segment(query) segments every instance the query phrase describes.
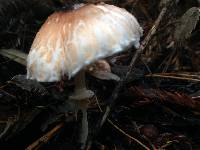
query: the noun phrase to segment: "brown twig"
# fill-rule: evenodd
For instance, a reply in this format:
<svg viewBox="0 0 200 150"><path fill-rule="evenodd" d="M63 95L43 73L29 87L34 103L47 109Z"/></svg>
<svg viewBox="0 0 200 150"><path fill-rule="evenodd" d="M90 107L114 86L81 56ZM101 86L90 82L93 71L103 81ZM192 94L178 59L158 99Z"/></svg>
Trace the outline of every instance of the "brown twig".
<svg viewBox="0 0 200 150"><path fill-rule="evenodd" d="M157 74L149 74L145 76L148 77L154 77L163 78L174 79L181 80L185 80L193 82L200 82L200 79L198 79L187 77L180 77L171 75Z"/></svg>
<svg viewBox="0 0 200 150"><path fill-rule="evenodd" d="M130 89L131 93L132 93L138 98L143 100L141 102L139 101L136 103L139 104L145 105L151 103L156 103L160 102L163 103L168 102L166 103L176 104L184 107L189 108L192 110L200 111L200 102L195 100L190 96L184 93L174 92L163 90L158 89L154 89L150 88L146 89L143 87L132 86ZM144 100L145 98L145 101L143 101Z"/></svg>
<svg viewBox="0 0 200 150"><path fill-rule="evenodd" d="M100 120L100 121L97 125L97 129L93 134L91 137L91 138L88 143L88 145L91 145L92 139L96 137L98 134L101 128L107 119L109 115L111 110L115 104L115 100L116 100L120 91L128 77L132 74L131 73L134 69L136 61L141 55L142 54L149 43L149 42L153 36L156 32L158 27L159 26L161 21L166 13L169 6L173 4L172 1L173 0L170 0L163 8L160 13L153 26L145 38L142 42L139 48L136 52L131 61L129 67L129 69L125 77L121 80L119 82L113 91L110 98L109 99L108 104L109 102L108 106L107 106L104 114Z"/></svg>
<svg viewBox="0 0 200 150"><path fill-rule="evenodd" d="M16 121L16 118L11 118L13 117L7 119L9 120L6 121L6 125L4 129L0 134L0 139L2 139L11 128Z"/></svg>
<svg viewBox="0 0 200 150"><path fill-rule="evenodd" d="M64 123L61 123L59 124L53 128L53 129L48 132L43 136L41 137L26 148L26 150L37 150L43 145L49 141L64 125Z"/></svg>
<svg viewBox="0 0 200 150"><path fill-rule="evenodd" d="M134 141L143 147L144 149L149 150L151 149L149 148L137 139L128 134L124 131L121 129L116 125L109 119L108 118L108 122L116 129L121 133L130 139Z"/></svg>
<svg viewBox="0 0 200 150"><path fill-rule="evenodd" d="M133 57L129 65L129 69L124 79L121 80L115 88L112 93L110 98L108 100L109 105L106 108L106 110L103 116L98 125L97 130L94 134L93 136L95 137L97 135L101 128L104 124L108 117L112 108L115 104L115 100L116 100L120 91L124 84L124 83L130 75L135 66L135 63L144 51L146 47L149 43L149 42L153 36L156 32L158 27L160 24L160 23L167 11L167 4L161 11L153 26L145 38L142 42L140 46ZM167 2L170 3L171 1ZM91 143L91 141L88 142Z"/></svg>
<svg viewBox="0 0 200 150"><path fill-rule="evenodd" d="M109 119L108 118L108 123L111 125L121 133L130 139L134 141L143 147L144 149L149 150L151 149L149 148L144 144L137 139L127 133L120 128L116 125ZM96 96L95 99L97 103L97 105L101 113L103 113L103 111L101 107L97 98ZM87 146L87 150L90 149L91 144L88 148Z"/></svg>
<svg viewBox="0 0 200 150"><path fill-rule="evenodd" d="M155 34L158 27L160 23L167 11L167 6L161 10L161 11L158 17L150 31L148 33L144 40L142 42L139 48L136 52L134 56L131 61L130 66L129 64L129 69L124 79L121 80L115 88L109 100L109 104L110 103L106 108L106 110L102 118L100 123L100 127L99 128L103 127L102 126L105 122L109 114L111 109L114 104L115 99L118 97L118 94L122 87L123 87L124 83L126 80L130 75L135 66L135 64L138 59L144 51L149 42L154 34ZM170 1L169 2L170 4Z"/></svg>

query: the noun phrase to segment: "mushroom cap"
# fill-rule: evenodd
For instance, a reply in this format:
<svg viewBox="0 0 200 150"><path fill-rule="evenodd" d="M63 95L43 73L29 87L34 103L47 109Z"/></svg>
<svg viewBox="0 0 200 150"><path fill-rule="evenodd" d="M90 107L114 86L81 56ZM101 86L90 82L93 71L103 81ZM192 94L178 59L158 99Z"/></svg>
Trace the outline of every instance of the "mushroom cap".
<svg viewBox="0 0 200 150"><path fill-rule="evenodd" d="M86 66L99 59L104 58L125 50L131 46L139 47L139 41L142 34L142 29L134 16L124 9L112 5L104 4L89 4L70 11L62 11L53 13L45 22L40 29L35 38L31 47L27 60L27 79L35 79L41 82L50 82L59 81L64 76L68 76L69 79Z"/></svg>

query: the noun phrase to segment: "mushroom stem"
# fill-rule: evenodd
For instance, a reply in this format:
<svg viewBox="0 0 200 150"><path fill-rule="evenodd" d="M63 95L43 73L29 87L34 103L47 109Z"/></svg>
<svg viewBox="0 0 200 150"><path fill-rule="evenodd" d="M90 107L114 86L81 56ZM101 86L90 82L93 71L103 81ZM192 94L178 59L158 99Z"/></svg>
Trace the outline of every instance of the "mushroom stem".
<svg viewBox="0 0 200 150"><path fill-rule="evenodd" d="M83 111L82 112L82 125L81 129L80 136L81 149L84 149L85 146L87 141L88 133L88 126L87 113L87 109L89 101L89 97L90 99L94 94L90 89L89 91L86 87L85 80L85 71L83 70L76 75L75 80L75 86L74 93L71 97L70 95L70 99L72 99L75 104L77 108L75 109Z"/></svg>
<svg viewBox="0 0 200 150"><path fill-rule="evenodd" d="M75 80L75 94L77 94L83 91L86 91L85 74L85 71L83 71L85 70L81 71L76 75Z"/></svg>
<svg viewBox="0 0 200 150"><path fill-rule="evenodd" d="M88 133L88 127L87 112L87 108L83 108L81 109L82 113L82 125L80 137L80 142L82 145L81 144L81 149L84 149L87 141Z"/></svg>
<svg viewBox="0 0 200 150"><path fill-rule="evenodd" d="M86 71L82 70L76 75L75 80L75 86L74 93L71 97L70 95L70 99L82 101L84 100L88 100L90 98L94 95L94 92L90 90L87 89L85 82L85 72Z"/></svg>

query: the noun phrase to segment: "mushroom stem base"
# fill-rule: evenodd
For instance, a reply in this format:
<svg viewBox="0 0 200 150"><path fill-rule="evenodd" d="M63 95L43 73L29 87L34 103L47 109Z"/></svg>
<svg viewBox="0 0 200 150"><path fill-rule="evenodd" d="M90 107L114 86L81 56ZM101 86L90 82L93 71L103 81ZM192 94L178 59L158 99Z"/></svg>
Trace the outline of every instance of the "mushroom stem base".
<svg viewBox="0 0 200 150"><path fill-rule="evenodd" d="M87 141L88 133L88 125L87 114L87 110L89 102L89 99L93 97L94 96L94 92L86 88L85 79L85 71L83 70L76 75L75 80L75 87L73 95L72 94L69 98L75 105L75 114L77 117L77 113L80 109L82 113L82 123L80 133L80 137L79 141L81 145L81 149L84 149Z"/></svg>
<svg viewBox="0 0 200 150"><path fill-rule="evenodd" d="M82 71L76 76L75 81L75 87L74 94L69 97L69 98L75 105L75 112L77 117L77 111L81 110L82 114L82 120L80 133L80 137L79 142L81 145L81 149L84 149L87 141L88 133L88 125L87 114L87 110L89 102L90 101L88 100L94 96L94 92L90 90L87 90L85 83L85 73L86 72Z"/></svg>
<svg viewBox="0 0 200 150"><path fill-rule="evenodd" d="M80 90L79 93L76 93L76 92L71 96L70 97L70 98L75 105L75 114L77 117L77 113L80 109L82 113L82 120L80 133L80 137L79 141L81 145L81 149L84 149L86 145L88 134L88 127L87 110L89 102L89 99L94 96L94 92L90 90L82 89L84 90Z"/></svg>

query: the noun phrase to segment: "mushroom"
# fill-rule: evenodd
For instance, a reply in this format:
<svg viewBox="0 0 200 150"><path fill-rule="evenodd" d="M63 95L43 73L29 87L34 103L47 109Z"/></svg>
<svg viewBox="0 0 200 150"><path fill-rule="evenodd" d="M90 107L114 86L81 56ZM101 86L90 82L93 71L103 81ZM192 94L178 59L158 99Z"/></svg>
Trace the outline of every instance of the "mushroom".
<svg viewBox="0 0 200 150"><path fill-rule="evenodd" d="M87 111L88 99L92 97L94 93L86 88L85 81L85 68L98 60L126 50L132 46L138 48L140 44L139 41L142 34L142 29L134 16L124 9L112 5L102 4L97 4L77 5L73 10L67 11L58 11L49 16L38 32L34 40L27 58L27 79L34 79L40 82L51 82L60 81L63 76L67 76L70 80L73 76L75 79L75 86L74 93L69 98L78 106L76 107L82 111L82 131L80 139L80 142L84 145L87 139L88 133Z"/></svg>

